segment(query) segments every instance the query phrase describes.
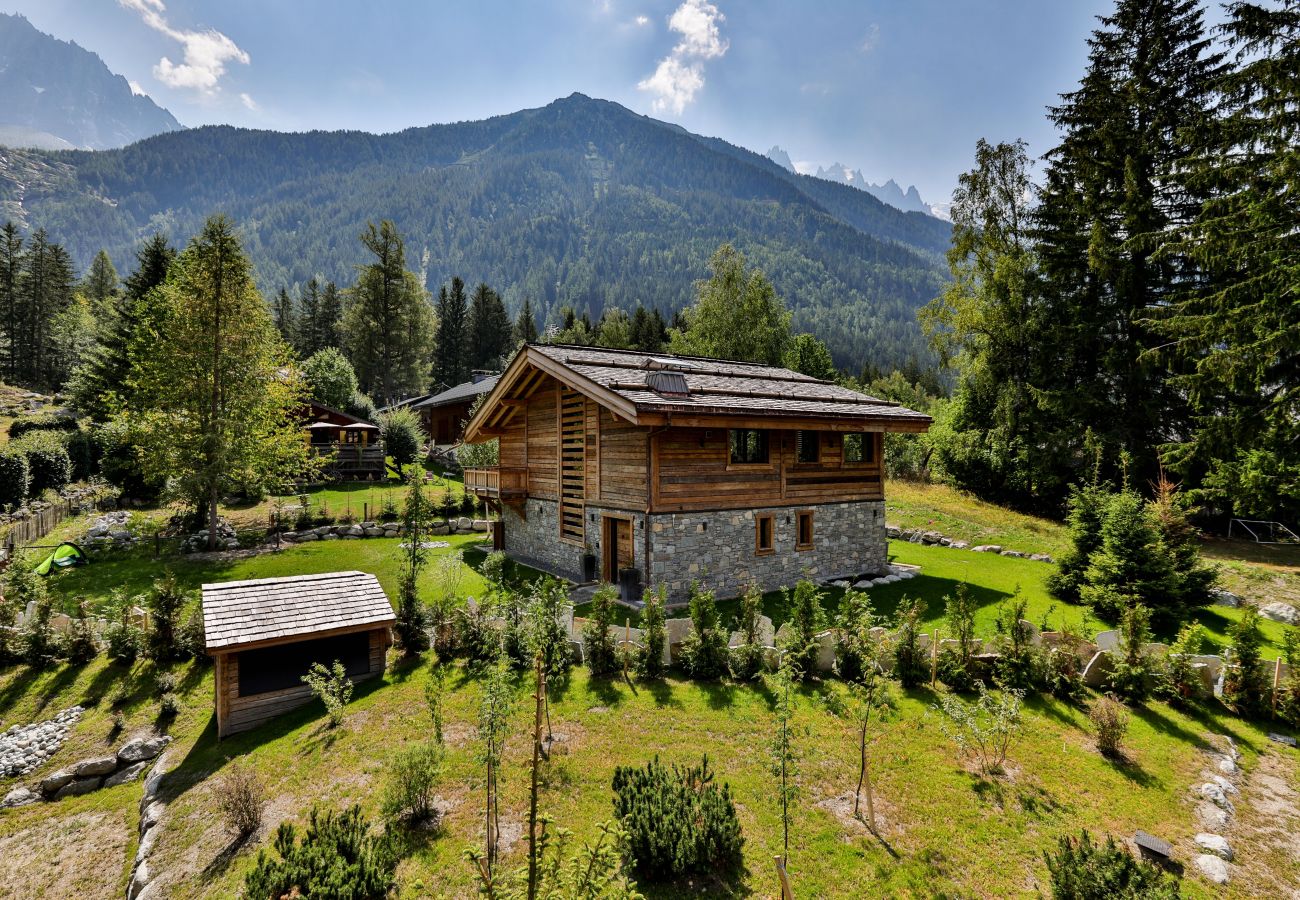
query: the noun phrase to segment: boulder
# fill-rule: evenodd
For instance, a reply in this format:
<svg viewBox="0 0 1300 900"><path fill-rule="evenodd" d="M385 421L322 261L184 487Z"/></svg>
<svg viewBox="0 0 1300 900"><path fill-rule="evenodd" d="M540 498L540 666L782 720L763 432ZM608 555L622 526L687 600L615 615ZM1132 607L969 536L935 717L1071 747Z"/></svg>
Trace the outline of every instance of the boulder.
<svg viewBox="0 0 1300 900"><path fill-rule="evenodd" d="M1050 555L1041 553L1034 553L1027 557L1031 560L1040 562L1051 563L1055 560Z"/></svg>
<svg viewBox="0 0 1300 900"><path fill-rule="evenodd" d="M29 805L36 802L40 799L40 795L25 786L19 785L11 789L0 802L0 809L6 809Z"/></svg>
<svg viewBox="0 0 1300 900"><path fill-rule="evenodd" d="M1085 685L1096 688L1103 686L1114 670L1114 662L1110 654L1104 651L1098 651L1086 665L1082 675L1083 680Z"/></svg>
<svg viewBox="0 0 1300 900"><path fill-rule="evenodd" d="M458 532L468 531L472 531L473 521L467 517L462 517L455 520L455 526Z"/></svg>
<svg viewBox="0 0 1300 900"><path fill-rule="evenodd" d="M159 801L155 801L148 804L143 810L141 814L140 827L142 832L146 831L152 828L160 822L165 811L165 805Z"/></svg>
<svg viewBox="0 0 1300 900"><path fill-rule="evenodd" d="M42 779L39 784L39 788L41 792L48 796L52 796L63 787L72 781L74 777L70 771L62 770L51 774Z"/></svg>
<svg viewBox="0 0 1300 900"><path fill-rule="evenodd" d="M138 738L123 745L117 752L117 758L120 763L131 764L150 760L156 757L171 741L170 736L163 735L149 738Z"/></svg>
<svg viewBox="0 0 1300 900"><path fill-rule="evenodd" d="M130 900L134 900L140 896L148 884L152 879L152 873L146 860L139 863L135 870L129 887L128 894Z"/></svg>
<svg viewBox="0 0 1300 900"><path fill-rule="evenodd" d="M1242 603L1241 597L1227 590L1215 588L1210 591L1210 595L1213 597L1214 605L1232 608L1240 607Z"/></svg>
<svg viewBox="0 0 1300 900"><path fill-rule="evenodd" d="M931 545L939 543L944 537L940 532L934 531L926 531L921 536L921 542L924 544Z"/></svg>
<svg viewBox="0 0 1300 900"><path fill-rule="evenodd" d="M979 545L972 548L973 552L991 553L998 554L1002 553L1003 547L999 545Z"/></svg>
<svg viewBox="0 0 1300 900"><path fill-rule="evenodd" d="M1217 855L1201 854L1196 857L1194 861L1195 866L1206 879L1217 885L1227 884L1230 880L1228 867L1225 861Z"/></svg>
<svg viewBox="0 0 1300 900"><path fill-rule="evenodd" d="M148 765L148 761L141 761L124 767L113 774L105 778L103 786L107 788L132 782L138 778Z"/></svg>
<svg viewBox="0 0 1300 900"><path fill-rule="evenodd" d="M102 776L114 772L118 766L118 760L116 755L111 755L83 760L76 763L71 767L71 772L74 778L84 778L92 776Z"/></svg>
<svg viewBox="0 0 1300 900"><path fill-rule="evenodd" d="M360 525L354 524L347 528L346 535L356 537L362 537L366 534L364 528Z"/></svg>
<svg viewBox="0 0 1300 900"><path fill-rule="evenodd" d="M1196 810L1198 819L1206 829L1221 830L1228 826L1229 818L1227 811L1208 801L1203 801L1197 804Z"/></svg>
<svg viewBox="0 0 1300 900"><path fill-rule="evenodd" d="M816 636L817 653L815 665L818 670L824 672L829 672L833 669L836 657L837 639L834 631L826 631Z"/></svg>
<svg viewBox="0 0 1300 900"><path fill-rule="evenodd" d="M430 530L433 535L446 535L450 532L448 526L444 523L437 523L439 524L434 524ZM386 536L396 536L396 531L389 535L386 531Z"/></svg>
<svg viewBox="0 0 1300 900"><path fill-rule="evenodd" d="M305 532L298 535L295 542L308 542L320 540L320 536L313 532Z"/></svg>
<svg viewBox="0 0 1300 900"><path fill-rule="evenodd" d="M1295 625L1300 624L1300 610L1289 604L1279 601L1275 601L1260 607L1259 612L1261 617L1289 625Z"/></svg>
<svg viewBox="0 0 1300 900"><path fill-rule="evenodd" d="M962 540L954 540L948 545L952 548L961 550L968 549L970 546L969 542Z"/></svg>
<svg viewBox="0 0 1300 900"><path fill-rule="evenodd" d="M1120 633L1115 630L1101 631L1095 636L1094 641L1101 650L1111 651L1118 650L1120 643Z"/></svg>
<svg viewBox="0 0 1300 900"><path fill-rule="evenodd" d="M380 537L384 536L384 529L378 526L368 526L363 529L367 537Z"/></svg>
<svg viewBox="0 0 1300 900"><path fill-rule="evenodd" d="M1233 805L1226 792L1220 784L1213 782L1206 782L1199 785L1194 789L1196 794L1229 813L1234 811Z"/></svg>
<svg viewBox="0 0 1300 900"><path fill-rule="evenodd" d="M1230 862L1233 858L1233 854L1227 839L1220 835L1204 832L1195 835L1195 842L1199 848L1207 853L1212 854Z"/></svg>
<svg viewBox="0 0 1300 900"><path fill-rule="evenodd" d="M96 776L81 778L77 778L66 784L55 793L53 799L60 800L66 797L82 795L97 790L101 785L103 778Z"/></svg>
<svg viewBox="0 0 1300 900"><path fill-rule="evenodd" d="M1025 558L1025 554L1019 551L1011 550L1003 550L998 554L1005 557L1020 558Z"/></svg>
<svg viewBox="0 0 1300 900"><path fill-rule="evenodd" d="M898 526L886 524L886 534L888 538L897 538L901 535L901 530Z"/></svg>
<svg viewBox="0 0 1300 900"><path fill-rule="evenodd" d="M320 539L323 541L339 540L340 536L336 534L332 533L327 533L329 534L322 535Z"/></svg>

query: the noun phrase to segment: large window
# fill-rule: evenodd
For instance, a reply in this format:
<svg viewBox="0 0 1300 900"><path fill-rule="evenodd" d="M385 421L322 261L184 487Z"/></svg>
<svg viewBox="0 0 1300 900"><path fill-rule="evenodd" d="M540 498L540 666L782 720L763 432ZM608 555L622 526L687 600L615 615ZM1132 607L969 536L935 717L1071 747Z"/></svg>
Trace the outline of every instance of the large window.
<svg viewBox="0 0 1300 900"><path fill-rule="evenodd" d="M871 433L852 433L843 435L843 459L846 464L874 463L875 436Z"/></svg>
<svg viewBox="0 0 1300 900"><path fill-rule="evenodd" d="M730 463L735 464L766 464L769 460L768 435L766 431L753 429L733 429L729 431Z"/></svg>
<svg viewBox="0 0 1300 900"><path fill-rule="evenodd" d="M820 462L820 432L800 430L796 432L796 462L814 464Z"/></svg>
<svg viewBox="0 0 1300 900"><path fill-rule="evenodd" d="M755 517L756 528L755 543L755 555L766 555L774 552L774 514L762 514Z"/></svg>

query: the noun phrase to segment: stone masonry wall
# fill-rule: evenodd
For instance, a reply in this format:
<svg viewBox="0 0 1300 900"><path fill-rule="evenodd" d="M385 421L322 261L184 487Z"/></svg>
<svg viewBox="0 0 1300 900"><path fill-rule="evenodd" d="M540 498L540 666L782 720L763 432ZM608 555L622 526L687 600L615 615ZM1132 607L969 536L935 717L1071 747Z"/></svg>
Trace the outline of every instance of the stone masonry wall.
<svg viewBox="0 0 1300 900"><path fill-rule="evenodd" d="M806 574L817 582L837 577L882 573L888 565L883 501L859 502L712 512L686 512L651 516L652 553L650 582L667 586L672 601L685 598L694 579L724 598L737 595L752 582L767 591L790 586ZM774 553L762 556L755 555L755 514L774 514ZM797 510L814 510L814 549L795 550Z"/></svg>
<svg viewBox="0 0 1300 900"><path fill-rule="evenodd" d="M531 498L525 501L525 517L520 517L511 506L503 505L502 511L505 551L511 557L576 581L581 580L581 573L583 548L559 540L558 507L556 501Z"/></svg>

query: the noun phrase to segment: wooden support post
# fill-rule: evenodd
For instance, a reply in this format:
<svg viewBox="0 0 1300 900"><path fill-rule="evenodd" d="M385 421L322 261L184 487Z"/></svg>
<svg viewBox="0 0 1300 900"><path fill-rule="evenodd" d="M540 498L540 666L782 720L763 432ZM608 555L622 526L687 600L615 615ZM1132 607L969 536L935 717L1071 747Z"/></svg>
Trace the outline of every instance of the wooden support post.
<svg viewBox="0 0 1300 900"><path fill-rule="evenodd" d="M931 644L931 660L932 680L931 684L932 688L937 687L937 658L939 642L939 632L936 628L932 635Z"/></svg>
<svg viewBox="0 0 1300 900"><path fill-rule="evenodd" d="M1277 700L1280 686L1281 678L1282 657L1280 655L1275 661L1275 669L1273 678L1272 693L1272 707L1274 715L1276 715Z"/></svg>
<svg viewBox="0 0 1300 900"><path fill-rule="evenodd" d="M529 820L529 859L528 894L529 900L535 900L537 888L538 865L537 812L539 781L538 771L542 752L543 703L546 695L545 682L545 669L540 652L535 659L535 677L536 681L535 704L534 741L532 763Z"/></svg>
<svg viewBox="0 0 1300 900"><path fill-rule="evenodd" d="M785 868L785 861L783 857L779 855L775 855L774 860L781 886L781 894L782 900L794 900L793 895Z"/></svg>

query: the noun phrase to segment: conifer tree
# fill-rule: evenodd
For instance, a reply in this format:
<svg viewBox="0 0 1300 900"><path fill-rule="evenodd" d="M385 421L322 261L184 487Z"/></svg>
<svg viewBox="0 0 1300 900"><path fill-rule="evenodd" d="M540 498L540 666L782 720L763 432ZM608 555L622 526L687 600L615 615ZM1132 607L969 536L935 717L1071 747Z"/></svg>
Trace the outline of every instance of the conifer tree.
<svg viewBox="0 0 1300 900"><path fill-rule="evenodd" d="M469 366L473 369L497 368L508 348L512 334L512 326L500 295L481 282L475 290L471 299L469 313Z"/></svg>
<svg viewBox="0 0 1300 900"><path fill-rule="evenodd" d="M538 338L539 334L530 299L526 297L523 302L521 309L514 326L514 336L516 343L526 343L535 342Z"/></svg>
<svg viewBox="0 0 1300 900"><path fill-rule="evenodd" d="M1295 225L1300 219L1300 1L1286 0L1275 4L1227 3L1230 19L1224 27L1234 62L1218 84L1222 98L1204 139L1181 169L1187 193L1208 198L1174 233L1163 251L1172 256L1188 255L1204 276L1187 286L1168 310L1156 310L1155 323L1167 349L1163 356L1181 364L1174 386L1190 397L1194 427L1176 436L1167 460L1181 475L1204 483L1192 496L1238 515L1293 521L1300 517L1300 443L1295 439L1300 409L1300 245Z"/></svg>
<svg viewBox="0 0 1300 900"><path fill-rule="evenodd" d="M392 221L384 220L377 227L372 221L360 236L361 242L375 257L374 261L359 267L357 282L346 294L340 327L345 349L355 369L362 391L385 404L416 392L422 388L433 337L434 322L425 291L414 274L406 269L404 243Z"/></svg>
<svg viewBox="0 0 1300 900"><path fill-rule="evenodd" d="M437 333L432 374L434 381L453 386L468 380L467 326L468 310L463 281L458 277L453 277L449 288L445 285L440 289L437 302Z"/></svg>
<svg viewBox="0 0 1300 900"><path fill-rule="evenodd" d="M12 383L17 380L17 355L20 321L19 281L22 262L23 240L16 225L11 221L6 221L0 232L0 329L3 333L4 367L5 379Z"/></svg>
<svg viewBox="0 0 1300 900"><path fill-rule="evenodd" d="M276 294L271 310L275 326L284 341L291 346L297 346L298 342L297 338L299 325L298 315L295 310L293 301L286 288L281 287Z"/></svg>
<svg viewBox="0 0 1300 900"><path fill-rule="evenodd" d="M80 286L81 293L92 303L97 310L107 308L109 304L116 296L120 287L118 275L112 261L104 250L100 250L94 258Z"/></svg>

